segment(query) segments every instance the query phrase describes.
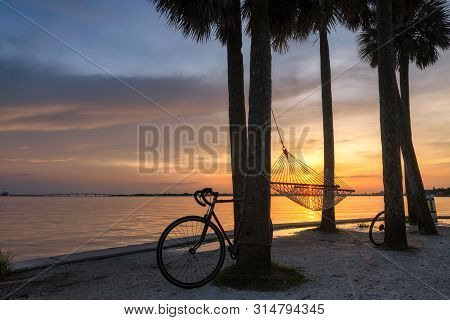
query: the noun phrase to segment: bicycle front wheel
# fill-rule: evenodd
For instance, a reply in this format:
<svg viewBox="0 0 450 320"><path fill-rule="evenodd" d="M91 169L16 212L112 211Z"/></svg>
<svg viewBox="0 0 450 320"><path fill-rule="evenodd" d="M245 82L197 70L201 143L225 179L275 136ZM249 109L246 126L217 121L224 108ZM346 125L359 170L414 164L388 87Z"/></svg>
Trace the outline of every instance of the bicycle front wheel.
<svg viewBox="0 0 450 320"><path fill-rule="evenodd" d="M369 233L369 237L372 243L378 246L382 245L384 242L385 223L384 218L384 211L383 211L379 213L378 213L372 221L370 226Z"/></svg>
<svg viewBox="0 0 450 320"><path fill-rule="evenodd" d="M212 280L220 270L224 262L225 256L225 242L222 234L216 225L209 221L206 227L207 222L205 218L194 216L189 216L178 219L168 226L163 232L159 240L157 248L157 261L159 269L165 278L171 283L179 287L188 289L202 286Z"/></svg>

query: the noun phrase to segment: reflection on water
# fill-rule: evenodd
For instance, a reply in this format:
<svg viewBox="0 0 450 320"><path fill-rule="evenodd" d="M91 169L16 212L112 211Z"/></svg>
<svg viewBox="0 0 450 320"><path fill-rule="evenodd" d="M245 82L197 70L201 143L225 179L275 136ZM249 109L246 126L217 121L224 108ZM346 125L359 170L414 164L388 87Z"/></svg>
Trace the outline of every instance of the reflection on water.
<svg viewBox="0 0 450 320"><path fill-rule="evenodd" d="M63 254L74 251L83 251L155 241L166 226L176 218L188 215L203 215L204 209L196 205L192 197L104 197L0 197L0 247L15 251L19 260ZM348 197L336 207L336 219L372 217L383 208L383 197ZM282 223L312 221L320 220L320 213L308 210L283 197L272 197L272 219L275 224ZM232 228L232 204L220 204L215 208L226 230ZM439 215L450 215L450 198L436 198L436 204Z"/></svg>

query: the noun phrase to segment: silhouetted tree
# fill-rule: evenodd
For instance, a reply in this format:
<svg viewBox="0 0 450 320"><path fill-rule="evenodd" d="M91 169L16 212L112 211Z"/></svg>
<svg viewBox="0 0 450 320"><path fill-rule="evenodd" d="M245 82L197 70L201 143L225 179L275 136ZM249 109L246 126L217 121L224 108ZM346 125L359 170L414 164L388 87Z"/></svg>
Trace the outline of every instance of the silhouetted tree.
<svg viewBox="0 0 450 320"><path fill-rule="evenodd" d="M243 198L245 186L245 179L247 136L244 83L243 57L241 52L242 46L241 5L239 0L199 0L195 1L185 0L148 0L153 2L157 11L166 17L168 24L181 31L184 36L194 39L198 43L208 41L213 33L222 45L226 45L227 51L228 79L230 140L233 193L235 198ZM239 223L243 208L242 202L234 202L234 214L235 228Z"/></svg>
<svg viewBox="0 0 450 320"><path fill-rule="evenodd" d="M274 49L281 52L288 50L289 40L302 41L312 34L318 34L320 45L320 59L323 125L324 149L324 177L328 185L335 186L335 163L334 140L333 109L331 81L332 81L328 34L340 23L354 31L361 23L361 16L364 12L365 1L357 0L352 2L341 0L297 0L295 1L288 1L286 6L282 0L277 11L283 13L272 18L271 28L272 32ZM327 188L324 194L322 216L320 228L326 231L336 231L334 200L334 193L332 188Z"/></svg>
<svg viewBox="0 0 450 320"><path fill-rule="evenodd" d="M439 58L439 49L448 49L450 45L450 23L445 1L437 0L430 0L422 1L414 0L405 2L402 6L394 6L393 18L394 16L395 36L394 45L396 57L396 64L399 71L401 102L402 148L402 152L405 164L405 184L408 203L409 222L414 223L419 222L420 230L427 234L437 234L426 200L422 179L413 144L411 127L409 81L409 62L415 63L419 69L423 69L437 62ZM373 68L378 64L375 13L372 9L364 31L359 36L359 53L362 58L370 63Z"/></svg>
<svg viewBox="0 0 450 320"><path fill-rule="evenodd" d="M245 279L264 279L270 277L271 271L271 254L272 228L270 218L270 181L271 159L271 44L269 13L269 0L252 1L250 17L251 41L250 64L249 109L248 132L249 136L248 145L248 163L245 193L245 214L243 218L239 250L236 266L236 275Z"/></svg>
<svg viewBox="0 0 450 320"><path fill-rule="evenodd" d="M396 88L395 69L395 58L393 38L392 0L377 0L376 4L377 30L377 40L380 45L378 52L378 68L380 107L381 134L382 150L384 195L385 211L385 244L388 248L400 250L407 248L407 244L403 198L399 132L397 131L398 120Z"/></svg>

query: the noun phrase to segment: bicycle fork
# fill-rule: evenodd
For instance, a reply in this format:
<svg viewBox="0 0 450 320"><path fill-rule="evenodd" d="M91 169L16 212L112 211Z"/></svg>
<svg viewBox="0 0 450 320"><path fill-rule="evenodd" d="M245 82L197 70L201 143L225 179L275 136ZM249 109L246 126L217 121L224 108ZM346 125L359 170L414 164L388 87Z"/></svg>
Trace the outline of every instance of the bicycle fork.
<svg viewBox="0 0 450 320"><path fill-rule="evenodd" d="M238 245L236 241L239 232L237 232L234 243L230 240L219 220L217 218L213 210L215 208L211 207L205 216L205 225L202 231L201 237L197 243L193 247L189 249L189 253L195 254L199 247L203 244L206 239L207 231L209 227L209 223L211 222L211 217L213 216L221 232L228 244L228 250L232 259L236 259L238 251Z"/></svg>
<svg viewBox="0 0 450 320"><path fill-rule="evenodd" d="M193 247L189 249L189 253L194 254L195 254L197 249L202 245L206 238L207 231L209 227L209 224L211 220L211 215L209 211L205 216L205 223L201 236L199 240Z"/></svg>

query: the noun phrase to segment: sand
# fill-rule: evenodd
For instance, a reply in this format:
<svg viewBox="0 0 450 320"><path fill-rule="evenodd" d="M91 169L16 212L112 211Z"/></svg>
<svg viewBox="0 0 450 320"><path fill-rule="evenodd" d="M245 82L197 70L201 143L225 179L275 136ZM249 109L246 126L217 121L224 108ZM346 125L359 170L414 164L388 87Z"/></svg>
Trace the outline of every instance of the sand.
<svg viewBox="0 0 450 320"><path fill-rule="evenodd" d="M215 287L210 284L198 289L186 290L178 288L168 283L161 275L157 267L154 251L57 266L48 271L36 270L18 273L9 283L0 284L0 297L4 298L13 291L9 298L16 299L447 299L450 295L450 252L449 247L450 225L440 225L438 236L426 236L418 234L414 228L408 228L408 239L411 249L400 252L390 251L375 247L368 241L367 228L359 228L355 225L346 227L336 234L321 233L313 229L293 230L278 232L274 240L272 253L274 261L297 268L306 274L312 280L308 283L283 291L254 292ZM39 274L42 273L28 284L28 280ZM229 258L226 263L231 263Z"/></svg>

